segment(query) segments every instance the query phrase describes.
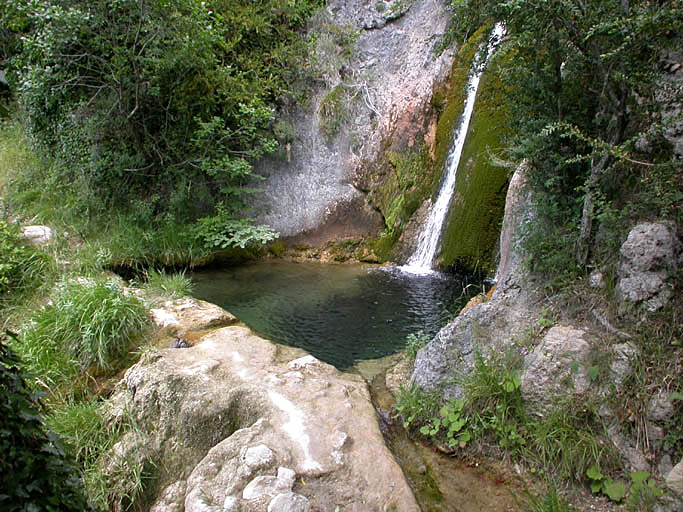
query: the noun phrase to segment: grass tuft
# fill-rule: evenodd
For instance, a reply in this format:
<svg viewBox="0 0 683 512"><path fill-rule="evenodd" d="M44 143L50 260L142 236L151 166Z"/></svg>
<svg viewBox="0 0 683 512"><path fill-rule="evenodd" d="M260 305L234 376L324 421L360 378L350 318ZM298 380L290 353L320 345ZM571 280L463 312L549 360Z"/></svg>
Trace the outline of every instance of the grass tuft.
<svg viewBox="0 0 683 512"><path fill-rule="evenodd" d="M111 371L127 356L131 339L140 334L148 322L146 307L137 297L124 293L117 280L66 281L59 284L50 303L41 310L37 311L25 324L17 349L27 363L29 371L51 387L72 378L91 368L101 371Z"/></svg>

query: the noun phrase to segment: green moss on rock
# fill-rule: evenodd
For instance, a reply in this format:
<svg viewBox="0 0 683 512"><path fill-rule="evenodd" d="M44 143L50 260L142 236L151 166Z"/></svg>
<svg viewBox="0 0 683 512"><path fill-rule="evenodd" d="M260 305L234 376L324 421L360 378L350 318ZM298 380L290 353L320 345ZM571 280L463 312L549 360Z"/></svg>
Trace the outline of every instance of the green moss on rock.
<svg viewBox="0 0 683 512"><path fill-rule="evenodd" d="M399 152L390 150L386 150L384 154L384 164L386 171L386 178L381 186L375 188L371 194L372 203L377 205L385 220L386 229L382 236L369 245L381 259L388 260L393 258L393 245L398 239L406 223L424 200L431 192L433 180L432 163L427 146L422 145L415 148Z"/></svg>
<svg viewBox="0 0 683 512"><path fill-rule="evenodd" d="M499 152L506 133L507 120L509 115L505 100L509 92L497 72L498 66L494 60L482 75L473 114L456 176L456 191L451 205L442 236L439 266L443 268L455 267L486 272L494 268L495 251L504 209L508 178L507 169L493 164L489 154ZM459 114L456 118L451 114L448 120L452 129L463 110L465 86L461 87L463 99L458 101ZM450 145L450 139L445 151L437 139L437 154L443 167ZM489 26L473 35L474 47L481 41L481 31L489 31ZM441 121L449 110L450 104L439 123L439 129L446 130Z"/></svg>

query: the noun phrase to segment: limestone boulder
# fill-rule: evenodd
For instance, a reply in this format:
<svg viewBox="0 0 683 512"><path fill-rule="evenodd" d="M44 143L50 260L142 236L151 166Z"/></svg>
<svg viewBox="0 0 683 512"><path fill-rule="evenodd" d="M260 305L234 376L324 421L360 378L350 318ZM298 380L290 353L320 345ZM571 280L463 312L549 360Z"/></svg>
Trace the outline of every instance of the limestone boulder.
<svg viewBox="0 0 683 512"><path fill-rule="evenodd" d="M50 227L42 225L30 225L21 227L24 238L25 237L31 244L42 246L47 244L53 240L56 233L54 229Z"/></svg>
<svg viewBox="0 0 683 512"><path fill-rule="evenodd" d="M683 498L683 459L677 463L668 474L666 477L666 484L668 488L680 498Z"/></svg>
<svg viewBox="0 0 683 512"><path fill-rule="evenodd" d="M425 390L442 390L445 397L460 397L463 389L453 382L453 376L467 374L474 368L474 354L479 350L485 357L490 350L502 350L516 339L522 339L538 320L540 308L538 298L533 290L533 280L523 265L522 227L534 218L530 192L527 186L527 169L524 163L515 172L508 188L505 213L500 239L501 253L495 288L490 300L470 307L439 331L433 340L418 352L411 380Z"/></svg>
<svg viewBox="0 0 683 512"><path fill-rule="evenodd" d="M619 280L617 284L617 292L621 301L628 301L634 304L644 304L646 310L652 312L661 309L668 301L672 294L672 289L667 280L678 268L681 245L674 226L668 223L640 223L630 231L626 240L621 246L620 255Z"/></svg>
<svg viewBox="0 0 683 512"><path fill-rule="evenodd" d="M524 359L524 368L521 380L521 389L523 398L536 410L546 410L550 408L552 403L559 398L584 393L590 388L590 379L587 372L587 363L591 348L585 331L566 326L555 326L550 329L539 344Z"/></svg>
<svg viewBox="0 0 683 512"><path fill-rule="evenodd" d="M149 467L157 468L153 488L147 489L148 494L156 497L151 511L182 510L186 512L334 510L338 508L349 511L418 511L418 507L402 472L384 443L366 385L361 377L342 373L311 356L300 357L300 353L258 337L246 327L236 325L220 328L205 334L188 349L163 349L130 367L111 402L110 422L130 422L136 425L108 454L109 468L116 468L118 461L133 454Z"/></svg>
<svg viewBox="0 0 683 512"><path fill-rule="evenodd" d="M213 304L190 297L185 297L180 299L166 301L161 307L150 310L153 321L159 327L179 332L196 331L236 324L238 319L225 310Z"/></svg>

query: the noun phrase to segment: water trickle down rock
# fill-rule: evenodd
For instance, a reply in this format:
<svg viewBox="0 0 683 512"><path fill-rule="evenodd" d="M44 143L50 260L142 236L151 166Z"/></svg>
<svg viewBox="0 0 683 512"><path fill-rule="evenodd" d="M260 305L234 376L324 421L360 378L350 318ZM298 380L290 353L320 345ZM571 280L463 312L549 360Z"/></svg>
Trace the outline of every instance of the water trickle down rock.
<svg viewBox="0 0 683 512"><path fill-rule="evenodd" d="M263 211L258 220L273 227L283 238L315 245L350 236L376 235L385 227L381 215L367 203L361 177L366 168L384 152L388 140L394 150L399 151L421 144L428 134L433 115L431 100L434 88L445 80L453 58L450 52L436 52L441 36L446 33L451 14L441 0L416 0L412 2L364 2L360 0L331 0L312 23L313 31L322 29L315 58L322 65L320 87L313 91L308 106L300 106L281 112L284 123L293 127L290 144L289 159L276 156L258 162L255 169L267 179L254 185L265 191L259 198L254 198L255 206ZM342 127L327 141L320 128L319 107L326 95L340 86L343 94L340 116L344 119ZM329 27L334 32L349 34L349 47L341 47L329 32ZM387 7L378 11L378 4Z"/></svg>

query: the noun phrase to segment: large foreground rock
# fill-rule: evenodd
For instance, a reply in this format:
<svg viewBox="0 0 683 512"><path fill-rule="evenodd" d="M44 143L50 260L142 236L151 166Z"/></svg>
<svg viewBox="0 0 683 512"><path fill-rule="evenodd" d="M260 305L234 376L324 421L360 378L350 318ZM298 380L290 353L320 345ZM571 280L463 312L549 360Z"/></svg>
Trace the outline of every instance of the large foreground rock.
<svg viewBox="0 0 683 512"><path fill-rule="evenodd" d="M190 348L161 350L128 370L115 397L111 414L115 421L131 421L138 427L129 431L110 453L109 471L111 475L127 461L135 461L139 466L156 467L156 485L148 491L153 502L152 511L219 512L228 510L255 511L335 511L419 511L402 472L384 443L366 385L360 377L344 374L314 358L264 340L243 326L229 326L207 333Z"/></svg>

